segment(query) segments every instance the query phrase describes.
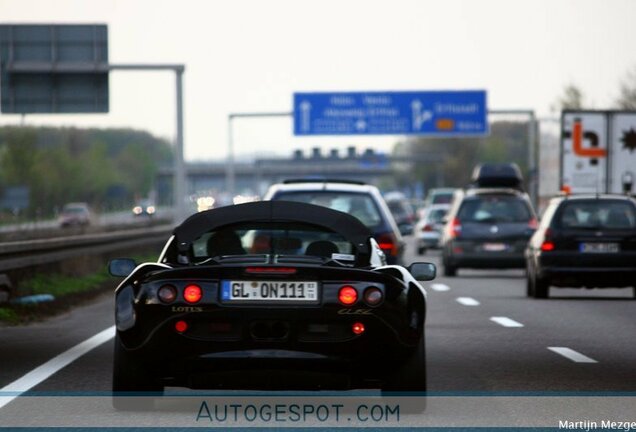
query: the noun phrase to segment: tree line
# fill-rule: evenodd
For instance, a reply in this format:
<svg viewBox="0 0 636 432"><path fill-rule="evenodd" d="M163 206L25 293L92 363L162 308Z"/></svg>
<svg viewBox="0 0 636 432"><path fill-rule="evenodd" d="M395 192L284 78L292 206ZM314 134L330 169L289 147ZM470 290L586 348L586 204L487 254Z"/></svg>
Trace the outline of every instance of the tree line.
<svg viewBox="0 0 636 432"><path fill-rule="evenodd" d="M168 141L153 136L146 132L129 129L95 129L0 126L0 201L12 187L28 191L29 205L22 211L29 215L45 217L54 215L61 206L68 202L78 201L87 202L98 210L120 209L130 207L135 198L147 196L153 187L158 167L172 162L172 150ZM5 212L15 209L3 208Z"/></svg>

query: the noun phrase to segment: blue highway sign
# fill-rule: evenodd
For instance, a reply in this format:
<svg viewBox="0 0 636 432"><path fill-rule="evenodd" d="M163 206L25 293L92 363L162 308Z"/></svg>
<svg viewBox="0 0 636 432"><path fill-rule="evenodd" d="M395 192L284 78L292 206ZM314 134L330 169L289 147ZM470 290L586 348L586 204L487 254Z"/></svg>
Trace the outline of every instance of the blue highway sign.
<svg viewBox="0 0 636 432"><path fill-rule="evenodd" d="M410 92L354 92L294 93L294 135L300 135L448 135L483 135L488 133L486 98L486 92L482 90L474 91L432 91Z"/></svg>

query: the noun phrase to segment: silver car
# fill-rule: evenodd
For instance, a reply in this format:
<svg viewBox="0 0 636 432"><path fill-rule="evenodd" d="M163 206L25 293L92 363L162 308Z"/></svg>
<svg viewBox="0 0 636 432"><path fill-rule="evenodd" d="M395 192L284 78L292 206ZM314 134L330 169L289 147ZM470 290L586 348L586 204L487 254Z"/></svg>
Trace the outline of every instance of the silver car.
<svg viewBox="0 0 636 432"><path fill-rule="evenodd" d="M417 240L417 253L421 255L425 254L427 249L438 249L440 246L441 233L444 226L443 219L446 215L450 207L450 204L436 204L428 206L424 209L422 218L417 223L414 230L414 234Z"/></svg>

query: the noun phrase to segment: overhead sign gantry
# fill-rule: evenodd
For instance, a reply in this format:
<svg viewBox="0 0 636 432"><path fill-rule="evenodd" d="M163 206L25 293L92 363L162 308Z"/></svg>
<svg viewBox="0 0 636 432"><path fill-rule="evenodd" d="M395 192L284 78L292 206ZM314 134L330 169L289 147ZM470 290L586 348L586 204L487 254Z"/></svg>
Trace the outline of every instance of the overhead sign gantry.
<svg viewBox="0 0 636 432"><path fill-rule="evenodd" d="M488 133L486 92L482 90L471 91L353 92L294 93L294 135L409 135L454 136L483 135Z"/></svg>
<svg viewBox="0 0 636 432"><path fill-rule="evenodd" d="M135 71L174 71L176 78L176 131L173 203L175 210L174 220L179 224L188 216L185 206L186 188L183 143L183 98L182 79L185 68L183 64L108 64L108 36L107 25L101 24L1 24L0 29L0 112L4 114L85 113L107 113L109 109L109 91L108 80L110 71L120 70Z"/></svg>

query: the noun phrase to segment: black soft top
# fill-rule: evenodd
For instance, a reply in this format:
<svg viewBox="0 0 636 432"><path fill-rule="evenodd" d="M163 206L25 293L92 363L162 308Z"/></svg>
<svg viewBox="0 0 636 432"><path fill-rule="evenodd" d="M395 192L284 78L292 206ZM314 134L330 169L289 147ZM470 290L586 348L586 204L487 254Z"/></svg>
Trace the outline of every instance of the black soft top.
<svg viewBox="0 0 636 432"><path fill-rule="evenodd" d="M207 232L222 227L244 222L298 222L326 228L339 234L354 245L360 254L369 256L370 252L368 239L373 235L366 226L356 218L346 213L311 204L279 200L275 201L263 201L240 204L217 208L197 213L191 216L173 230L179 254L186 254L192 242Z"/></svg>

